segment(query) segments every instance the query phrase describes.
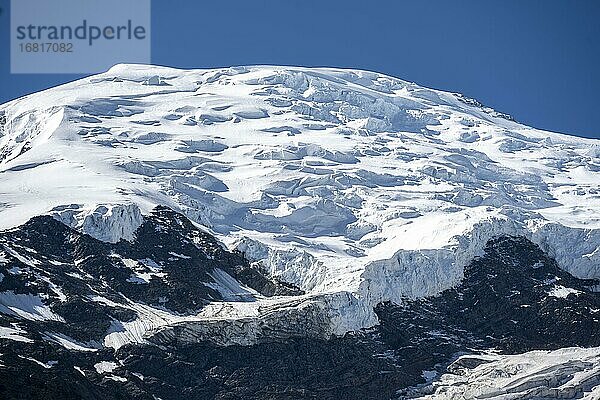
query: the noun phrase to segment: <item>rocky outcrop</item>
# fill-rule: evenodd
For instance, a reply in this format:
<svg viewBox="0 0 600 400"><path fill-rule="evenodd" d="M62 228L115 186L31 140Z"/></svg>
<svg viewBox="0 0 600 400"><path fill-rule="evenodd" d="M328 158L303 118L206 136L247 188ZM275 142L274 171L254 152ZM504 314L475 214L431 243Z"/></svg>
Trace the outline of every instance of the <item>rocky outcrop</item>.
<svg viewBox="0 0 600 400"><path fill-rule="evenodd" d="M456 286L429 297L379 303L374 309L375 327L347 333L343 327L337 332L331 329L347 320L343 314L357 309L351 294L310 295L275 281L237 254L229 252L211 235L198 229L182 215L161 207L142 222L131 241L102 242L70 228L50 217L39 217L14 230L0 234L0 394L3 398L92 399L314 399L389 399L454 393L445 389L449 382L474 383L483 394L492 370L510 376L514 364L527 366L526 352L543 349L553 350L570 346L600 346L600 294L594 291L598 281L580 279L559 268L557 262L531 241L521 236L500 236L488 241L481 254L464 267L464 277ZM596 366L592 352L588 360L578 364L574 357L549 362L549 372L526 372L507 381L503 393L524 392L530 399L541 393L566 394L592 390L597 383L591 379L569 380L569 390L557 388L575 371L591 375ZM498 349L496 356L488 356L489 349Z"/></svg>

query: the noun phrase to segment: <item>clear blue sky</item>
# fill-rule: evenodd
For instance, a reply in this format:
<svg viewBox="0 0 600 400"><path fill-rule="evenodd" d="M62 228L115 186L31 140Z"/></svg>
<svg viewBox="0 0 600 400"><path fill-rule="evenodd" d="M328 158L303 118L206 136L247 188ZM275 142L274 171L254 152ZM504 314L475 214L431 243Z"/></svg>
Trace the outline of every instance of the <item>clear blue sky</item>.
<svg viewBox="0 0 600 400"><path fill-rule="evenodd" d="M152 0L152 60L154 64L188 68L203 68L236 65L263 64L352 67L378 71L434 88L461 92L501 111L510 113L519 121L540 128L583 136L600 138L600 128L596 121L600 111L600 0L500 0L496 1L404 0L387 1L323 0L214 1ZM80 77L75 75L10 75L9 70L9 0L0 1L0 102Z"/></svg>

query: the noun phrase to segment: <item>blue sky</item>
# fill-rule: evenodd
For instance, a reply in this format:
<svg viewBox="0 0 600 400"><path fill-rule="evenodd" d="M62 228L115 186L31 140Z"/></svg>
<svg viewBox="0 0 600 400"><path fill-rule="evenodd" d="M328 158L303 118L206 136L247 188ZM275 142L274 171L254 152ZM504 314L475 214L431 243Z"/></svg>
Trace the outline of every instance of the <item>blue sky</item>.
<svg viewBox="0 0 600 400"><path fill-rule="evenodd" d="M152 63L187 68L200 68L252 64L270 64L349 67L378 71L438 89L461 92L501 111L509 113L521 122L540 128L583 136L600 138L600 129L596 121L600 104L600 0L533 0L471 1L427 0L366 1L344 0L191 1L152 0ZM0 1L0 102L77 78L77 75L11 75L9 71L9 0Z"/></svg>

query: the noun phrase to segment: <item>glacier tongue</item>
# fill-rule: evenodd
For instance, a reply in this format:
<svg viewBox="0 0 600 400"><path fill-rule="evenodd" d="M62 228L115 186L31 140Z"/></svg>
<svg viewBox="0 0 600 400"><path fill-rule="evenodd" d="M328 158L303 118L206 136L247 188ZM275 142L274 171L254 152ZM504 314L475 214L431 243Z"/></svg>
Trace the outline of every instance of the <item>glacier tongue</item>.
<svg viewBox="0 0 600 400"><path fill-rule="evenodd" d="M378 303L432 295L457 284L463 278L463 267L480 253L488 240L499 235L523 235L553 256L563 268L581 278L600 278L600 145L595 141L532 129L460 95L429 89L382 74L356 70L263 66L200 70L186 70L140 65L118 65L106 72L0 105L5 121L0 130L0 229L10 229L37 215L46 214L107 243L132 239L145 214L159 204L181 212L219 237L226 245L239 250L269 274L299 287L321 302L336 334L377 323L372 307Z"/></svg>
<svg viewBox="0 0 600 400"><path fill-rule="evenodd" d="M516 355L499 355L493 354L477 356L462 356L449 367L454 372L445 374L427 388L431 393L413 398L433 400L452 399L459 397L466 398L506 399L553 398L577 398L593 400L600 396L599 378L600 370L600 348L564 348L553 351L534 351ZM472 369L464 366L474 361L482 364Z"/></svg>

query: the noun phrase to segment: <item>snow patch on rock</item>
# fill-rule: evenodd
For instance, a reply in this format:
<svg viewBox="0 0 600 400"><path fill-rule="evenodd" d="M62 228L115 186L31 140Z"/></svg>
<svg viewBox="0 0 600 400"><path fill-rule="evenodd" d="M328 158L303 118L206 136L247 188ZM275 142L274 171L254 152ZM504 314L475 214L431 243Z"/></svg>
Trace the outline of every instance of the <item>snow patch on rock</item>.
<svg viewBox="0 0 600 400"><path fill-rule="evenodd" d="M14 293L13 291L0 292L0 313L6 314L32 321L53 321L64 322L64 319L60 316L54 313L48 305L44 304L41 298L38 295Z"/></svg>
<svg viewBox="0 0 600 400"><path fill-rule="evenodd" d="M23 342L32 344L33 340L25 336L25 333L27 333L16 324L11 324L11 327L0 327L0 339L3 339Z"/></svg>

